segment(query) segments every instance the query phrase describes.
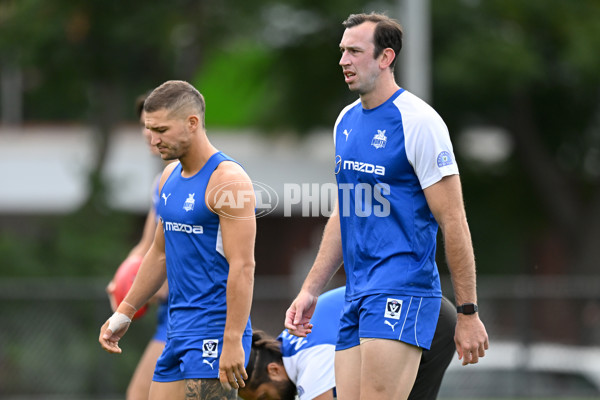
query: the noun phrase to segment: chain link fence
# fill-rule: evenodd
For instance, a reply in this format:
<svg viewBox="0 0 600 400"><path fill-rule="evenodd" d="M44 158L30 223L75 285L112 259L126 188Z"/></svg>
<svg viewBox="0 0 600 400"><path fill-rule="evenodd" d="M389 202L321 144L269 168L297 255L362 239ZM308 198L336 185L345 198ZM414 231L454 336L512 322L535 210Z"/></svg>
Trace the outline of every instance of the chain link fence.
<svg viewBox="0 0 600 400"><path fill-rule="evenodd" d="M1 279L0 285L0 398L13 400L54 399L80 400L89 399L105 400L122 399L134 368L154 330L155 317L153 308L143 317L135 321L121 343L123 355L111 355L103 351L98 342L99 327L111 314L104 287L109 278L95 279ZM490 335L491 347L497 341L515 341L521 343L547 342L588 346L600 346L600 277L487 277L479 277L479 296L480 314ZM282 330L285 311L298 289L298 282L294 282L288 277L257 276L252 313L253 326L276 336ZM448 279L443 279L444 293L451 298L452 289ZM330 283L329 287L343 285L339 279Z"/></svg>

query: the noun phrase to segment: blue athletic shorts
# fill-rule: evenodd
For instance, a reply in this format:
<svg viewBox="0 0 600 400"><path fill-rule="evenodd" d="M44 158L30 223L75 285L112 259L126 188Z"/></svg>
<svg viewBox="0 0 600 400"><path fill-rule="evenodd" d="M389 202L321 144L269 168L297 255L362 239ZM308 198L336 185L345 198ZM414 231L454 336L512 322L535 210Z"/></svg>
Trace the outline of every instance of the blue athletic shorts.
<svg viewBox="0 0 600 400"><path fill-rule="evenodd" d="M342 312L336 350L343 350L359 345L361 338L379 338L397 340L429 350L433 339L440 311L441 298L406 296L390 294L376 294L365 296L352 301L346 301Z"/></svg>
<svg viewBox="0 0 600 400"><path fill-rule="evenodd" d="M165 347L162 354L158 359L153 377L153 381L162 382L170 382L187 379L201 379L218 378L219 370L219 359L222 349L222 337L176 336L167 339ZM252 338L252 334L244 334L242 341L243 347L245 354L245 365L247 365L251 348Z"/></svg>
<svg viewBox="0 0 600 400"><path fill-rule="evenodd" d="M164 302L159 304L156 312L157 322L155 333L152 339L156 341L166 342L167 338L168 314L168 302Z"/></svg>

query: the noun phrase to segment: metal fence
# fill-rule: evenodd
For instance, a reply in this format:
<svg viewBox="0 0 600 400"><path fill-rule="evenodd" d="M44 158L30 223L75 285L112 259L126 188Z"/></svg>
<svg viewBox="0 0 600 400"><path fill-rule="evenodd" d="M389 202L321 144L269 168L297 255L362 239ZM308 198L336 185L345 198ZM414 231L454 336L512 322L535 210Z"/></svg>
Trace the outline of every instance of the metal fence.
<svg viewBox="0 0 600 400"><path fill-rule="evenodd" d="M0 279L0 399L115 399L124 398L125 389L137 362L154 330L154 308L134 323L121 343L124 352L120 355L111 355L102 351L98 342L99 327L111 314L104 290L107 279ZM481 318L486 323L492 346L495 340L511 340L523 343L548 342L587 346L600 345L600 277L532 277L528 276L494 277L479 277L479 301ZM287 277L257 276L252 314L253 326L275 335L282 330L285 311L300 285ZM452 290L449 280L443 278L444 292L451 297ZM329 287L344 284L338 280L331 283Z"/></svg>

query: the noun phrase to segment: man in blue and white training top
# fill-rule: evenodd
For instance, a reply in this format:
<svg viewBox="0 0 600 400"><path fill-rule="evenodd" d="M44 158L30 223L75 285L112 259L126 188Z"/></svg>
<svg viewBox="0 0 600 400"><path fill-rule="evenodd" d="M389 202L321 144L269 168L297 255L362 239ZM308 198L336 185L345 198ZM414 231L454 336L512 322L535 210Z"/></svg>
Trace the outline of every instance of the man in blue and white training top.
<svg viewBox="0 0 600 400"><path fill-rule="evenodd" d="M163 160L179 160L166 166L160 180L159 220L152 245L145 255L132 287L113 315L101 328L99 340L105 350L112 353L121 353L118 343L127 330L134 314L161 286L168 277L168 326L166 347L157 362L150 388L150 398L154 400L187 399L237 399L237 388L244 386L247 375L245 370L251 346L252 333L249 314L252 300L254 267L254 247L256 231L254 190L250 179L239 164L215 148L206 135L204 118L205 104L203 96L189 83L182 81L167 81L153 91L144 102L145 127L151 134L151 143L157 147Z"/></svg>
<svg viewBox="0 0 600 400"><path fill-rule="evenodd" d="M301 338L289 334L285 329L276 339L261 331L254 330L252 348L247 368L248 378L246 386L237 393L243 400L293 400L298 396L299 400L331 400L335 398L334 358L340 315L344 305L345 286L327 292L321 295L312 319L314 328L309 336ZM444 374L455 352L455 347L453 338L456 321L455 307L448 299L443 298L438 321L431 349L423 352L416 380L408 400L436 400Z"/></svg>
<svg viewBox="0 0 600 400"><path fill-rule="evenodd" d="M440 116L429 105L396 84L393 71L402 43L402 27L384 14L352 14L344 23L345 30L340 43L341 58L339 63L349 89L359 94L359 99L341 112L334 127L335 155L335 170L338 186L338 203L326 226L317 257L298 295L286 313L285 326L293 335L305 336L311 332L311 319L320 293L343 262L346 274L346 296L336 347L335 374L338 397L343 400L407 399L415 381L423 349L430 348L438 318L442 295L435 257L438 223L444 238L446 257L452 279L458 314L455 337L458 355L465 365L478 362L488 347L487 332L477 313L476 277L474 255L463 203L461 185L448 131Z"/></svg>

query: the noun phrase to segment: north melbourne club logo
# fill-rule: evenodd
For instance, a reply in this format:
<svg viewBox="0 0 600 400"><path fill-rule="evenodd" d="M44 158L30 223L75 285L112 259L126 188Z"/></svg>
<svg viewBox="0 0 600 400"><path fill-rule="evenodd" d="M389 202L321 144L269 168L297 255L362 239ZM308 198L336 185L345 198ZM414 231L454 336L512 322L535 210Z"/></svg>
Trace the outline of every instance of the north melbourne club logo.
<svg viewBox="0 0 600 400"><path fill-rule="evenodd" d="M371 145L376 148L376 149L385 148L387 142L387 138L385 135L386 131L384 130L377 130L378 133L374 135L373 139L372 140Z"/></svg>
<svg viewBox="0 0 600 400"><path fill-rule="evenodd" d="M203 340L202 351L203 349L203 357L213 358L217 358L218 356L218 340L216 339L205 339L207 340Z"/></svg>
<svg viewBox="0 0 600 400"><path fill-rule="evenodd" d="M193 194L189 194L188 197L185 202L183 208L186 212L188 212L194 209L195 202L194 195L195 197L195 193L191 193Z"/></svg>
<svg viewBox="0 0 600 400"><path fill-rule="evenodd" d="M390 298L388 298L386 303L386 307L384 317L387 318L395 319L399 320L401 312L402 304L402 300Z"/></svg>

